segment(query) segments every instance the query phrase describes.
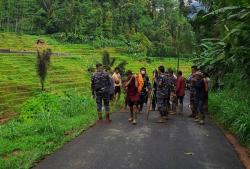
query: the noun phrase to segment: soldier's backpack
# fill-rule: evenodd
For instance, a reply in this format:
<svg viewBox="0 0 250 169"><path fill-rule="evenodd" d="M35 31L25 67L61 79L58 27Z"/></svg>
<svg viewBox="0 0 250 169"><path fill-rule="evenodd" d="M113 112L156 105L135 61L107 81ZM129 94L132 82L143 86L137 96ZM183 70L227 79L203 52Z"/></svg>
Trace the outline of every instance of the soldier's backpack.
<svg viewBox="0 0 250 169"><path fill-rule="evenodd" d="M93 78L94 84L94 89L95 91L104 92L108 92L110 87L110 82L109 75L107 73L103 72L98 72L96 73L95 73Z"/></svg>
<svg viewBox="0 0 250 169"><path fill-rule="evenodd" d="M141 92L144 85L144 81L142 76L140 73L136 75L135 78L137 86L137 89L139 93Z"/></svg>

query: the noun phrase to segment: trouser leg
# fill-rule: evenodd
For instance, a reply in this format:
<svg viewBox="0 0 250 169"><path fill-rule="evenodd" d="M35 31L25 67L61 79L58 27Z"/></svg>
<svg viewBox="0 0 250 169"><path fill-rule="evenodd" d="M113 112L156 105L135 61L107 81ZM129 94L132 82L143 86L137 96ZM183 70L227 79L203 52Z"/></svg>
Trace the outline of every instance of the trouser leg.
<svg viewBox="0 0 250 169"><path fill-rule="evenodd" d="M100 112L102 112L102 94L98 93L97 92L96 97L97 111Z"/></svg>
<svg viewBox="0 0 250 169"><path fill-rule="evenodd" d="M135 104L133 107L133 120L136 120L137 118L137 111L136 110L137 108Z"/></svg>
<svg viewBox="0 0 250 169"><path fill-rule="evenodd" d="M167 116L168 116L168 112L167 103L167 98L165 98L164 101L164 115Z"/></svg>
<svg viewBox="0 0 250 169"><path fill-rule="evenodd" d="M190 116L191 117L196 117L198 113L197 112L197 103L195 102L197 102L194 94L192 93L190 93L190 105L192 113Z"/></svg>
<svg viewBox="0 0 250 169"><path fill-rule="evenodd" d="M171 108L170 99L170 95L167 99L167 109L170 110Z"/></svg>
<svg viewBox="0 0 250 169"><path fill-rule="evenodd" d="M155 94L152 99L152 109L155 110L156 108L156 99Z"/></svg>
<svg viewBox="0 0 250 169"><path fill-rule="evenodd" d="M183 102L184 96L179 96L178 98L179 102L178 107L179 105L179 113L182 113L183 111ZM177 102L178 102L178 101L177 100Z"/></svg>
<svg viewBox="0 0 250 169"><path fill-rule="evenodd" d="M142 94L140 95L139 104L139 111L142 111L145 100L145 96Z"/></svg>
<svg viewBox="0 0 250 169"><path fill-rule="evenodd" d="M160 113L161 116L167 116L168 115L167 106L167 100L168 102L167 98L157 98L157 103L158 109Z"/></svg>
<svg viewBox="0 0 250 169"><path fill-rule="evenodd" d="M98 93L96 95L96 102L97 106L98 118L100 120L102 120L102 94Z"/></svg>
<svg viewBox="0 0 250 169"><path fill-rule="evenodd" d="M204 101L203 100L199 100L198 105L198 111L200 115L201 120L204 120L205 116L204 111Z"/></svg>
<svg viewBox="0 0 250 169"><path fill-rule="evenodd" d="M204 100L200 99L198 103L198 107L199 117L199 124L204 125L205 124L205 120L204 105Z"/></svg>
<svg viewBox="0 0 250 169"><path fill-rule="evenodd" d="M176 112L177 102L177 98L174 96L173 95L172 102L172 111L175 112Z"/></svg>
<svg viewBox="0 0 250 169"><path fill-rule="evenodd" d="M167 108L167 98L157 98L157 104L158 110L160 113L160 118L159 122L162 123L166 122L168 113Z"/></svg>
<svg viewBox="0 0 250 169"><path fill-rule="evenodd" d="M103 96L103 100L105 108L106 118L106 120L110 121L110 106L109 97L109 93L104 93Z"/></svg>

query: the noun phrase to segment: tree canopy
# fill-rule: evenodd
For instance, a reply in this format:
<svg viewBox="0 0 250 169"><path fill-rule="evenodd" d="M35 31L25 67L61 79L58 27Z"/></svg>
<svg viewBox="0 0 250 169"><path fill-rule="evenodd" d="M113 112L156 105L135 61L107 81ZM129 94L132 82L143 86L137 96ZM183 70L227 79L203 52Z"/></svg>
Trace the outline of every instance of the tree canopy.
<svg viewBox="0 0 250 169"><path fill-rule="evenodd" d="M193 40L194 38L190 24L186 20L179 12L178 1L174 0L87 0L10 0L0 0L0 29L3 31L13 31L18 33L41 34L51 34L59 40L75 43L84 43L93 42L97 46L109 46L126 47L127 51L132 53L136 53L153 56L176 56L175 47L178 42L183 54L192 54ZM181 27L178 35L177 31L179 24ZM177 38L177 36L183 38Z"/></svg>
<svg viewBox="0 0 250 169"><path fill-rule="evenodd" d="M206 71L218 78L223 77L226 73L238 72L242 78L249 79L250 75L250 59L249 55L250 47L250 1L246 0L241 0L237 1L233 0L223 0L219 1L211 0L206 0L202 1L195 1L199 4L194 11L188 4L186 7L184 1L181 1L180 6L184 14L188 19L191 15L196 17L189 19L195 33L197 48L197 53L195 61L196 64L205 71ZM208 10L203 10L205 5ZM190 4L192 6L194 2Z"/></svg>

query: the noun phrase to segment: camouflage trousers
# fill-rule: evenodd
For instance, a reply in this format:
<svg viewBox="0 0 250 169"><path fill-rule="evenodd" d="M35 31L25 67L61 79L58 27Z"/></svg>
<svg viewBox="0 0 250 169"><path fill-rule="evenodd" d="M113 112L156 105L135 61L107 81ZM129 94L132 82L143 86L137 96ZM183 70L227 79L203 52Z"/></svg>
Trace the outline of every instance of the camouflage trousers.
<svg viewBox="0 0 250 169"><path fill-rule="evenodd" d="M192 93L190 93L190 106L192 113L193 114L197 114L197 105L195 97L196 96Z"/></svg>
<svg viewBox="0 0 250 169"><path fill-rule="evenodd" d="M110 101L110 96L108 92L103 92L105 93L96 93L96 98L97 110L98 112L102 112L102 107L104 102L105 112L109 112L110 110L109 99Z"/></svg>
<svg viewBox="0 0 250 169"><path fill-rule="evenodd" d="M205 100L203 99L198 99L195 101L195 105L197 114L198 115L200 119L204 120L205 119L205 115L204 110Z"/></svg>
<svg viewBox="0 0 250 169"><path fill-rule="evenodd" d="M171 106L171 110L175 112L176 112L176 109L178 104L178 100L176 95L172 95L171 98L171 102L172 102Z"/></svg>
<svg viewBox="0 0 250 169"><path fill-rule="evenodd" d="M168 103L166 102L168 102L168 98L160 98L162 97L159 98L158 96L157 101L157 106L159 111L161 115L162 116L166 116L168 114L167 107Z"/></svg>

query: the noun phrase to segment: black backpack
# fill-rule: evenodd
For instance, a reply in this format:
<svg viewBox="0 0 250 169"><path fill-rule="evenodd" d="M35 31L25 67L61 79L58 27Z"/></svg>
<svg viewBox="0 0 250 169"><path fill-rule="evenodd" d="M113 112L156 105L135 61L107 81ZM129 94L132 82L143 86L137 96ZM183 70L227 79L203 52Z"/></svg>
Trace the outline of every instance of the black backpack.
<svg viewBox="0 0 250 169"><path fill-rule="evenodd" d="M104 72L96 72L93 76L94 90L98 92L108 92L111 84L110 85L110 81L108 73Z"/></svg>

